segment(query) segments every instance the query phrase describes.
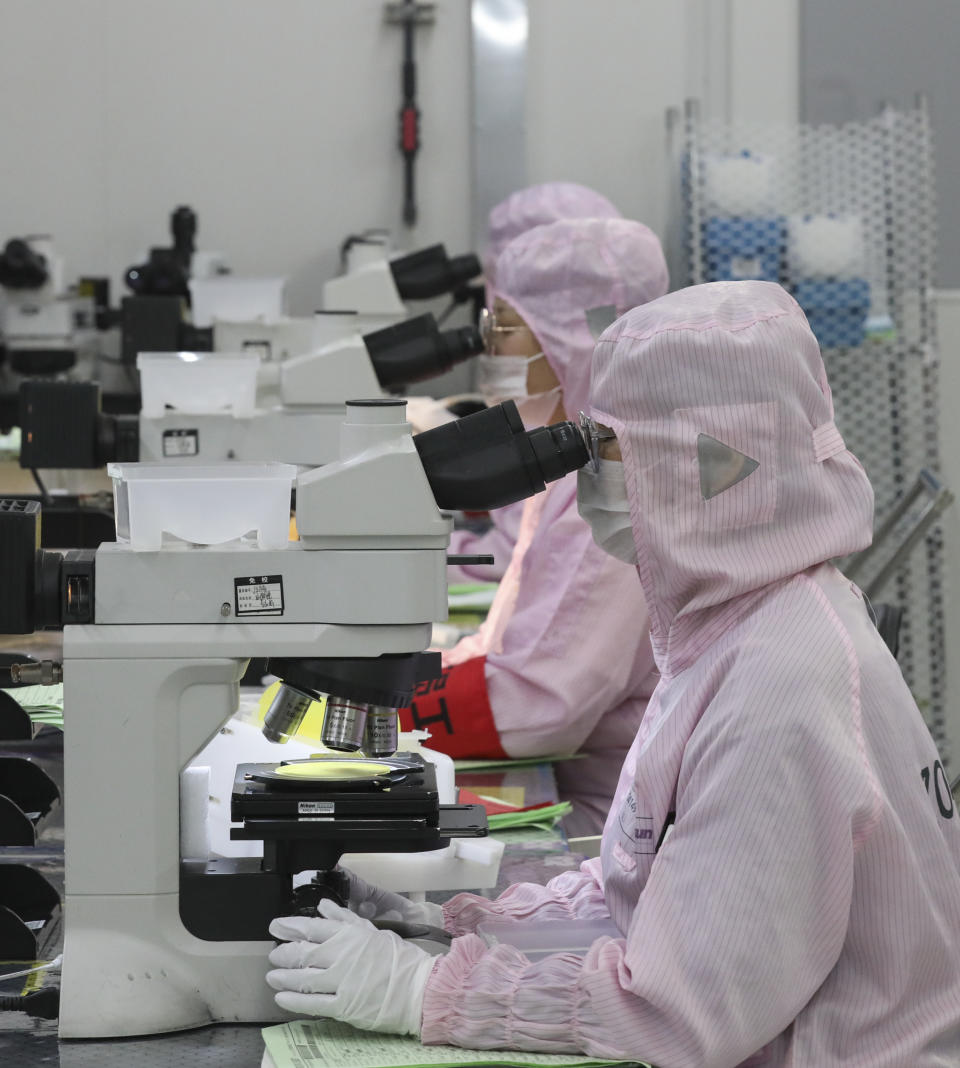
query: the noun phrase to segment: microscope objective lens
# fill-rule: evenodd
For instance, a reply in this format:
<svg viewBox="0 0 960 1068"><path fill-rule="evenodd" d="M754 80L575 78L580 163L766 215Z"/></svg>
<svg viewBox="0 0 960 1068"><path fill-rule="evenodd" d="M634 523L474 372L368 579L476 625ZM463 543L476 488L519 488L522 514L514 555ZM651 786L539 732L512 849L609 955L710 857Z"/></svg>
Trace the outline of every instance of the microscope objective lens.
<svg viewBox="0 0 960 1068"><path fill-rule="evenodd" d="M330 749L343 752L353 752L359 750L363 744L369 705L330 695L327 701L321 737L323 745Z"/></svg>
<svg viewBox="0 0 960 1068"><path fill-rule="evenodd" d="M398 744L398 717L396 709L371 705L367 718L362 750L370 757L386 757L395 754Z"/></svg>
<svg viewBox="0 0 960 1068"><path fill-rule="evenodd" d="M271 741L282 744L287 742L298 730L313 700L311 696L282 683L264 719L262 734Z"/></svg>

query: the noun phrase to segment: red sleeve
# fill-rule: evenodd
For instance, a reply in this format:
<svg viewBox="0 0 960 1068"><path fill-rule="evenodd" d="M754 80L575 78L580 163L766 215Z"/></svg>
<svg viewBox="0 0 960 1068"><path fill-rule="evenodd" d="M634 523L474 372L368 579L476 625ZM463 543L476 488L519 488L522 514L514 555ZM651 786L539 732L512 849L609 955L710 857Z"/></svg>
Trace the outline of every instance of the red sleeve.
<svg viewBox="0 0 960 1068"><path fill-rule="evenodd" d="M502 747L490 706L485 675L485 657L478 657L445 669L440 677L419 684L409 708L400 709L400 730L425 729L431 731L428 747L455 757L503 758L507 756Z"/></svg>

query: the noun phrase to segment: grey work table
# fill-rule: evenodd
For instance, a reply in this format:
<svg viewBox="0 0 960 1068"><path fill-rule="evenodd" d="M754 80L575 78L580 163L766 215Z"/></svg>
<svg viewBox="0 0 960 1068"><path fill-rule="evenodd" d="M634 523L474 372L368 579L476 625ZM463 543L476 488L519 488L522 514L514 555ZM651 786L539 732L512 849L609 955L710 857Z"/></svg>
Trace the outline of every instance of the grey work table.
<svg viewBox="0 0 960 1068"><path fill-rule="evenodd" d="M38 1065L65 1068L195 1068L260 1068L264 1047L259 1025L220 1025L163 1036L131 1039L59 1041L56 1022L31 1018L20 1012L0 1012L0 1064L5 1068L33 1068ZM518 881L544 882L562 871L574 868L582 858L570 852L561 829L550 833L533 829L508 831L501 836L506 843L497 892ZM0 847L0 866L5 862L23 862L40 870L62 895L64 843L62 808L58 808L45 822L37 845L30 849ZM62 789L62 734L48 728L30 743L0 743L0 753L28 755L39 763ZM549 764L510 770L510 783L526 787L528 804L556 800L556 788ZM0 995L20 994L25 980L0 981ZM43 974L45 984L58 985L59 974L53 969ZM0 964L0 973L24 967ZM60 951L57 943L48 951L51 957ZM432 898L442 900L444 895L433 894Z"/></svg>

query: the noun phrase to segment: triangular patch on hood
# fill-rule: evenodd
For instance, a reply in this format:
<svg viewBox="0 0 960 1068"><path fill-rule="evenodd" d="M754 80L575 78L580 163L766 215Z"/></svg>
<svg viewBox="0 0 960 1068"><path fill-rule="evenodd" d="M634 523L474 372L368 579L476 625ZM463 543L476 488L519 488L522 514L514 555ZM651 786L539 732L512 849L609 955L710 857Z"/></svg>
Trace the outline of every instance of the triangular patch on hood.
<svg viewBox="0 0 960 1068"><path fill-rule="evenodd" d="M698 435L697 444L701 493L704 500L710 500L747 478L759 468L759 462L705 433Z"/></svg>
<svg viewBox="0 0 960 1068"><path fill-rule="evenodd" d="M584 310L587 324L594 341L598 340L600 336L618 317L616 305L603 305Z"/></svg>

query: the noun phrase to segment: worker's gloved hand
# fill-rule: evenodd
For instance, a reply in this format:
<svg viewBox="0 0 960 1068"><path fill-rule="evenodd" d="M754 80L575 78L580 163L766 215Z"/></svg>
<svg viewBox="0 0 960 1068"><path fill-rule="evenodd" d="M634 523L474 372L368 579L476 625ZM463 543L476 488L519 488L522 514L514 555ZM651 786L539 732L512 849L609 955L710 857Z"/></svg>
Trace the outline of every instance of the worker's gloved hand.
<svg viewBox="0 0 960 1068"><path fill-rule="evenodd" d="M285 941L271 952L268 959L275 968L266 975L268 984L278 992L274 998L280 1007L299 1015L320 1016L336 1019L359 1028L387 1033L420 1035L424 989L436 959L392 932L378 930L368 921L328 900L319 902L318 917L285 917L274 920L268 929L274 938Z"/></svg>
<svg viewBox="0 0 960 1068"><path fill-rule="evenodd" d="M427 902L420 903L411 901L396 893L378 888L346 869L340 869L348 876L350 885L349 908L359 916L368 920L402 921L410 923L426 924L440 928L444 927L443 912L441 905Z"/></svg>

